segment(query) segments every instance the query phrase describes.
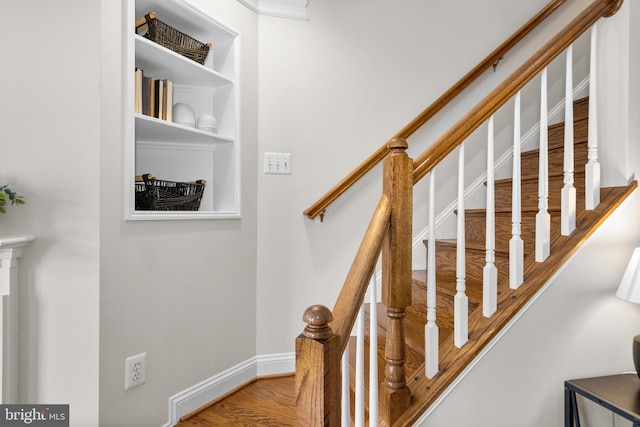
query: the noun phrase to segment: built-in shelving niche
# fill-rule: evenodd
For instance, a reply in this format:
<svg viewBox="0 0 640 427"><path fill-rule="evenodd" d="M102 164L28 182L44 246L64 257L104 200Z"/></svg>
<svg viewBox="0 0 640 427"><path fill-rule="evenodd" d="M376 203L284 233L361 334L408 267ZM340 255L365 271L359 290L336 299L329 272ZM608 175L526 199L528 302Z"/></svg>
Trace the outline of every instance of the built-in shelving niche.
<svg viewBox="0 0 640 427"><path fill-rule="evenodd" d="M130 25L127 29L128 54L126 63L127 77L126 86L127 98L126 114L125 163L125 215L127 219L187 219L236 218L240 216L240 166L238 62L239 38L238 33L194 7L180 0L130 0L128 11ZM187 103L194 111L196 120L203 114L211 114L218 120L217 132L209 132L133 112L135 68L143 69L145 75L157 79L169 79L174 83L173 103ZM149 172L159 179L174 181L190 181L205 179L207 183L199 211L135 211L135 176ZM159 20L204 43L213 43L204 65L200 64L134 33L134 21L150 12L155 12Z"/></svg>

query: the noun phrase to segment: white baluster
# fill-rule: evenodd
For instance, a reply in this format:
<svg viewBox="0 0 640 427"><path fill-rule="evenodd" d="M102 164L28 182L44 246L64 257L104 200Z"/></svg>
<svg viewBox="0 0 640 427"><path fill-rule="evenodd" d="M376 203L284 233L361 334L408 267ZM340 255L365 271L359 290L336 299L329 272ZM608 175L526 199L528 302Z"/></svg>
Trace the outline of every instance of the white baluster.
<svg viewBox="0 0 640 427"><path fill-rule="evenodd" d="M521 133L521 95L519 91L515 96L514 111L514 131L513 154L512 208L512 237L509 244L510 288L516 289L523 283L524 257L524 252L523 241L521 237Z"/></svg>
<svg viewBox="0 0 640 427"><path fill-rule="evenodd" d="M497 310L497 269L495 265L495 186L494 171L495 167L494 162L494 119L492 115L488 122L487 163L487 181L486 185L487 189L486 224L486 264L483 270L483 315L488 318Z"/></svg>
<svg viewBox="0 0 640 427"><path fill-rule="evenodd" d="M349 373L349 342L347 342L342 358L341 363L342 373L342 378L341 411L341 427L350 427L350 396Z"/></svg>
<svg viewBox="0 0 640 427"><path fill-rule="evenodd" d="M539 174L538 181L539 185L538 194L539 199L538 210L536 217L536 234L535 261L542 262L549 256L550 250L550 216L548 210L548 134L547 89L547 67L541 73L540 125L539 166Z"/></svg>
<svg viewBox="0 0 640 427"><path fill-rule="evenodd" d="M454 345L459 348L463 346L468 340L468 299L465 293L466 289L465 280L466 273L465 246L465 222L464 199L464 142L461 143L459 150L458 190L457 240L456 273L456 294L454 298Z"/></svg>
<svg viewBox="0 0 640 427"><path fill-rule="evenodd" d="M587 210L593 210L600 202L600 165L598 161L598 123L597 100L597 50L596 46L597 42L597 23L592 26L591 35L590 72L589 97L588 147L588 162L586 166L585 177L585 206Z"/></svg>
<svg viewBox="0 0 640 427"><path fill-rule="evenodd" d="M434 218L435 212L435 171L429 172L429 210L428 214L429 230L427 265L427 322L425 326L425 373L427 378L431 379L439 372L439 329L436 323L436 276L435 253L435 222Z"/></svg>
<svg viewBox="0 0 640 427"><path fill-rule="evenodd" d="M561 195L561 234L567 236L572 233L576 226L576 190L574 184L574 126L573 103L573 86L572 45L568 47L566 54L566 76L565 99L565 120L564 143L564 184Z"/></svg>
<svg viewBox="0 0 640 427"><path fill-rule="evenodd" d="M370 287L370 326L369 377L369 427L377 427L378 423L378 372L378 360L377 356L378 352L377 339L377 284L375 275L372 276Z"/></svg>
<svg viewBox="0 0 640 427"><path fill-rule="evenodd" d="M356 374L355 385L356 389L355 394L355 427L364 427L364 303L360 308L357 320L356 353Z"/></svg>

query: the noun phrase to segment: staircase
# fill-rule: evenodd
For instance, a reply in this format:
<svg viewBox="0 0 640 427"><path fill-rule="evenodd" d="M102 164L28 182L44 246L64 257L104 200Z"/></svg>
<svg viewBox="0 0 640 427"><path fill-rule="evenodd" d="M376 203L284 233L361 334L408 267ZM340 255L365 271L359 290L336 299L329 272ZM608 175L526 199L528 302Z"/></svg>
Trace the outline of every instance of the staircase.
<svg viewBox="0 0 640 427"><path fill-rule="evenodd" d="M537 191L538 149L522 153L522 236L525 254L525 282L516 290L509 288L509 241L512 236L511 207L512 179L496 181L496 250L495 263L498 270L498 312L489 319L482 315L483 285L483 269L486 257L485 238L486 211L482 209L465 210L466 268L466 291L469 301L469 340L460 350L453 345L454 319L453 299L456 292L456 241L436 240L437 323L439 330L440 372L430 381L424 376L425 344L424 326L427 321L427 271L413 271L411 306L406 309L405 328L407 382L412 392L413 400L410 408L395 425L411 425L446 388L571 256L607 217L637 187L635 182L627 187L606 188L601 190L601 203L594 211L584 211L584 171L587 159L588 97L574 102L575 165L575 185L577 192L577 209L576 230L569 236L560 236L560 192L563 186L564 122L549 127L549 211L551 215L552 245L550 257L542 263L535 262L535 217L538 211ZM384 348L387 320L384 306L380 303L377 312L379 352L378 356L379 382L384 381ZM355 351L350 354L351 373L355 370Z"/></svg>
<svg viewBox="0 0 640 427"><path fill-rule="evenodd" d="M573 102L572 44L601 18L613 15L621 5L621 0L595 0L415 159L407 157L408 138L538 24L563 1L553 1L544 10L311 207L304 212L309 218L322 217L327 206L382 159L382 194L332 311L316 304L304 312L305 329L296 340L296 376L257 380L244 388L211 404L209 408L181 422L179 426L208 425L341 425L341 409L351 401L351 424L369 425L368 409L378 414L375 425L412 426L525 307L613 211L636 189L637 183L600 189L598 150L602 144L588 135L597 135L598 118L585 98ZM520 186L513 190L511 179L494 181L492 166L487 172L488 199L492 198L491 188L495 188L495 227L485 226L486 210L464 207L464 187L458 184L459 219L456 241L438 240L426 242L428 251L435 247L435 258L428 254L427 268L434 268L436 287L426 281L432 271L411 271L413 208L413 185L433 171L442 160L459 147L458 183L464 183L464 143L471 134L488 121L492 126L494 114L514 98L514 152L522 146L520 131L520 91L536 77L540 75L540 134L548 136L547 150L522 153L519 168L514 167L514 176L520 178ZM572 152L565 153L565 124L547 125L547 67L566 50L565 115L573 129L573 170L564 167ZM362 333L358 340L351 336L370 280L381 258L382 303L364 306L364 323L369 323L369 309L377 308L375 338ZM575 229L562 235L560 222L561 202L560 196L566 173L576 189ZM485 234L494 228L497 290L484 299L483 270L493 251L485 247ZM354 377L368 378L369 363L378 362L372 381L376 381L379 406L353 408L355 400L366 402L370 383L353 391ZM596 33L591 31L589 90L597 94ZM347 354L351 391L341 393L341 355ZM524 253L511 259L510 241L519 228ZM434 312L439 340L425 338L425 324L432 326ZM521 218L512 220L512 192L520 188L520 204L514 204ZM487 318L483 313L483 303L497 298L497 310ZM510 286L510 267L524 274L524 282ZM493 165L493 137L490 131L487 140L489 165ZM355 344L362 339L365 343L356 362ZM437 236L431 212L428 236ZM427 293L436 294L435 307L428 307ZM439 356L425 360L425 345ZM540 178L544 196L537 195ZM428 206L435 205L432 189ZM547 160L538 167L540 153ZM541 231L535 229L539 212ZM366 342L378 342L370 351ZM363 367L354 375L355 365ZM536 255L536 247L545 249ZM431 366L437 360L437 370Z"/></svg>
<svg viewBox="0 0 640 427"><path fill-rule="evenodd" d="M576 230L569 236L560 236L560 193L563 183L563 145L564 123L549 126L549 209L552 219L551 255L543 263L535 262L534 254L535 216L538 210L537 190L538 150L522 153L522 235L525 253L525 281L517 290L509 289L509 241L512 237L511 208L511 179L496 181L496 266L498 270L498 312L489 319L482 315L482 280L486 254L485 243L485 209L466 209L466 255L467 263L466 284L469 301L469 340L460 350L453 345L453 298L456 292L456 242L445 240L436 240L437 321L440 347L440 371L430 380L424 376L424 326L427 321L427 271L413 271L411 306L407 307L404 322L406 349L406 379L412 394L411 406L394 425L411 425L438 397L466 367L552 276L620 203L637 187L635 182L627 187L606 188L601 190L601 204L593 211L584 211L584 168L587 160L588 99L584 98L574 102L575 166L575 184L577 191L577 209ZM294 381L292 377L257 380L247 388L223 399L202 412L182 422L178 426L215 425L223 420L230 425L291 425L295 406ZM385 379L385 342L388 320L384 306L380 303L377 311L379 384ZM350 348L350 375L354 377L355 347L354 343ZM369 306L364 309L369 323ZM369 335L364 338L368 348ZM364 393L368 395L368 383ZM355 397L351 389L351 401Z"/></svg>

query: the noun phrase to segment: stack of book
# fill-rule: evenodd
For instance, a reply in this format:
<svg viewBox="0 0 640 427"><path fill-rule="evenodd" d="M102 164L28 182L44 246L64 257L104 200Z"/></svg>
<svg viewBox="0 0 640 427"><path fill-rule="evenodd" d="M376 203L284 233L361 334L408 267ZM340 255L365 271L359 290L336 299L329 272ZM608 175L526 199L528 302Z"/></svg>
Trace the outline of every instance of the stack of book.
<svg viewBox="0 0 640 427"><path fill-rule="evenodd" d="M156 79L145 75L142 69L136 67L134 81L134 113L142 114L162 120L172 121L173 89L173 81L166 79Z"/></svg>

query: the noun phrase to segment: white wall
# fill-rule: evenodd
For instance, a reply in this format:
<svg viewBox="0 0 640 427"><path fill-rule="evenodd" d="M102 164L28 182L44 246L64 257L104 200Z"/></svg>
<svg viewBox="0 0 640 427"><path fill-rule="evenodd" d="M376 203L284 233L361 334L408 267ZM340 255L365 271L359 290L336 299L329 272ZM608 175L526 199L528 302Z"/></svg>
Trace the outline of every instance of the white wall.
<svg viewBox="0 0 640 427"><path fill-rule="evenodd" d="M259 23L260 51L260 151L292 152L293 175L289 176L259 175L258 296L258 353L263 354L293 350L294 338L302 329L301 314L308 305L319 303L332 307L380 195L380 166L329 208L323 223L306 219L301 213L420 112L548 3L544 1L520 3L497 0L490 2L419 2L408 0L393 2L363 1L310 1L308 7L309 21L303 22L261 17ZM409 154L413 156L421 151L465 112L520 64L521 54L513 51L502 61L496 73L490 71L484 74L464 105L456 103L444 112L438 121L412 139ZM422 204L414 219L414 232L424 228L426 213ZM570 14L563 9L552 21L555 29ZM416 200L424 200L425 184L421 183L414 192ZM437 212L451 202L452 196L443 192L449 198L436 201ZM443 179L438 188L455 187L455 181ZM478 158L487 159L481 152L469 158L475 168ZM546 41L553 33L549 31L536 36ZM283 332L274 337L274 329Z"/></svg>
<svg viewBox="0 0 640 427"><path fill-rule="evenodd" d="M123 150L122 106L129 98L122 98L122 43L120 2L103 1L103 74L101 180L102 184L100 282L100 423L102 427L162 425L166 423L169 397L255 356L256 293L256 214L257 128L257 16L235 0L216 2L193 0L193 4L241 34L241 143L242 197L243 215L241 219L176 221L124 221L122 204ZM123 380L125 357L147 351L147 382L141 386L125 391Z"/></svg>
<svg viewBox="0 0 640 427"><path fill-rule="evenodd" d="M20 289L19 401L24 403L69 404L74 426L97 426L98 413L100 198L100 0L66 0L63 8L59 2L9 2L3 5L0 17L3 63L0 73L2 84L2 101L0 108L0 183L9 183L26 198L27 204L9 211L0 218L0 234L34 234L37 239L24 253L19 269Z"/></svg>

